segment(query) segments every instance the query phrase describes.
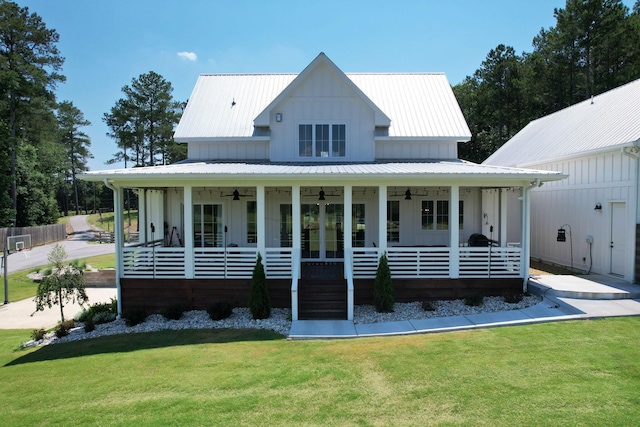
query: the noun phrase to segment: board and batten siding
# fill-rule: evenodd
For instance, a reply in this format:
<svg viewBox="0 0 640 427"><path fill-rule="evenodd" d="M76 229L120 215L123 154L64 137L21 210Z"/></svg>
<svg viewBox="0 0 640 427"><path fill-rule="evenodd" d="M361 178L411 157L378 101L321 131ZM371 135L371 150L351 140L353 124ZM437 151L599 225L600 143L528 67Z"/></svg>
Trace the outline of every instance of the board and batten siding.
<svg viewBox="0 0 640 427"><path fill-rule="evenodd" d="M624 266L624 280L633 280L634 260L634 242L636 218L636 161L624 155L618 150L605 153L532 166L540 170L556 170L568 175L568 179L545 183L542 187L532 190L531 215L531 256L552 263L569 266L571 262L571 243L567 232L567 242L556 242L557 232L560 227L567 224L571 227L573 250L573 268L588 271L593 257L591 273L604 274L611 274L611 251L612 227L623 227L628 230ZM626 208L626 218L623 224L612 224L611 216L613 203L623 203ZM593 245L591 252L587 241L587 236L593 236ZM603 209L594 209L599 202Z"/></svg>
<svg viewBox="0 0 640 427"><path fill-rule="evenodd" d="M191 160L267 160L269 157L269 142L265 141L239 140L240 141L224 142L213 141L201 142L190 142L188 145L188 158Z"/></svg>

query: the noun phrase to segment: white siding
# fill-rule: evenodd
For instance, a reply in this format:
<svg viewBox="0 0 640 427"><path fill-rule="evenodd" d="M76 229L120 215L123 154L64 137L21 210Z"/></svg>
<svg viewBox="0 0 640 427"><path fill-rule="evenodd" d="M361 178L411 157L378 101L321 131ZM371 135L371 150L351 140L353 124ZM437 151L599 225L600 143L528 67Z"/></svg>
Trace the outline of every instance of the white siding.
<svg viewBox="0 0 640 427"><path fill-rule="evenodd" d="M391 140L393 141L376 141L376 159L457 159L457 142L419 141Z"/></svg>
<svg viewBox="0 0 640 427"><path fill-rule="evenodd" d="M565 224L569 224L572 232L574 268L589 270L591 256L586 238L589 234L594 237L592 252L593 258L592 273L610 274L611 210L611 202L625 202L627 209L627 223L614 225L628 229L627 252L628 258L625 262L625 280L633 280L633 263L635 227L636 183L634 179L637 162L617 151L594 156L584 157L538 166L544 170L557 170L569 174L569 179L545 183L543 186L532 191L531 257L566 266L571 264L570 240L564 243L556 242L557 230ZM601 204L602 210L594 210L597 203Z"/></svg>
<svg viewBox="0 0 640 427"><path fill-rule="evenodd" d="M326 65L321 65L294 89L287 98L273 109L270 157L271 161L323 161L374 161L373 131L375 126L373 110L341 80L336 78ZM346 157L319 159L320 158L299 157L298 136L298 128L299 124L345 124L347 132ZM275 113L282 113L283 119L280 123L275 121Z"/></svg>
<svg viewBox="0 0 640 427"><path fill-rule="evenodd" d="M267 160L269 156L269 141L263 141L258 142L252 141L235 141L233 142L192 142L188 144L188 159L194 160Z"/></svg>

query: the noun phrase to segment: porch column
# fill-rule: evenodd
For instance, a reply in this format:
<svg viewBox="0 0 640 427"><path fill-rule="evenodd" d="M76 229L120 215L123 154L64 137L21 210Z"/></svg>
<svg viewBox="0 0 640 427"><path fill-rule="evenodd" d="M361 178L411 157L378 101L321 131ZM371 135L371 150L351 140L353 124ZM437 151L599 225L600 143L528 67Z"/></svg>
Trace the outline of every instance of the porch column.
<svg viewBox="0 0 640 427"><path fill-rule="evenodd" d="M530 264L530 192L533 187L539 183L537 182L528 187L524 186L522 188L522 214L521 245L520 244L521 252L521 276L523 279L523 292L527 292Z"/></svg>
<svg viewBox="0 0 640 427"><path fill-rule="evenodd" d="M146 189L142 188L138 188L138 205L139 237L139 243L145 243L148 241L147 236L147 212L146 193Z"/></svg>
<svg viewBox="0 0 640 427"><path fill-rule="evenodd" d="M115 248L116 262L116 283L117 289L116 293L117 303L117 309L118 315L122 315L122 304L120 279L120 275L123 270L123 249L124 245L123 214L123 192L121 187L114 187L113 189L114 199L114 234L116 244Z"/></svg>
<svg viewBox="0 0 640 427"><path fill-rule="evenodd" d="M352 185L344 185L344 214L343 225L344 247L345 253L347 250L351 251L352 247Z"/></svg>
<svg viewBox="0 0 640 427"><path fill-rule="evenodd" d="M379 235L378 239L379 243L378 246L380 249L380 255L387 251L387 186L382 184L379 188L379 211L378 215L379 219Z"/></svg>
<svg viewBox="0 0 640 427"><path fill-rule="evenodd" d="M185 278L190 279L195 277L194 241L193 216L193 193L191 185L186 185L183 187L184 201L184 237L183 235L184 247Z"/></svg>
<svg viewBox="0 0 640 427"><path fill-rule="evenodd" d="M500 225L499 229L500 239L499 243L501 247L507 247L507 217L508 213L507 204L507 196L508 194L507 189L502 188L500 191L500 214L499 218L500 222L499 226Z"/></svg>
<svg viewBox="0 0 640 427"><path fill-rule="evenodd" d="M452 185L450 188L450 212L449 216L450 232L450 244L449 267L449 274L450 278L455 279L459 278L460 257L459 240L460 233L459 228L459 185Z"/></svg>
<svg viewBox="0 0 640 427"><path fill-rule="evenodd" d="M295 252L300 253L301 247L301 206L300 185L294 185L290 188L292 188L292 248Z"/></svg>
<svg viewBox="0 0 640 427"><path fill-rule="evenodd" d="M257 248L258 252L262 255L263 261L263 266L266 266L266 231L265 227L266 223L265 212L266 212L265 203L265 185L259 185L256 187L257 221Z"/></svg>

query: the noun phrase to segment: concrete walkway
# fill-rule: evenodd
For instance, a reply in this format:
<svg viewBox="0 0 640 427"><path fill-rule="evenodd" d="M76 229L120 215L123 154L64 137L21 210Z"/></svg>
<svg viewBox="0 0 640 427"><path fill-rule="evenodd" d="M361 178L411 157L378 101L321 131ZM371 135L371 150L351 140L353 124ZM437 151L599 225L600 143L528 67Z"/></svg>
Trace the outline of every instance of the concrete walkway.
<svg viewBox="0 0 640 427"><path fill-rule="evenodd" d="M38 329L42 328L47 329L54 327L60 320L60 310L59 306L54 306L39 312L35 312L36 307L33 298L22 300L4 305L0 305L0 329ZM109 302L112 298L116 298L116 287L108 288L85 288L90 301L85 306L101 302ZM64 311L65 319L71 319L83 309L77 304L70 304L64 306Z"/></svg>
<svg viewBox="0 0 640 427"><path fill-rule="evenodd" d="M623 316L640 316L640 285L636 285L606 276L593 276L536 276L531 278L529 288L531 292L544 298L539 304L525 309L508 311L405 321L368 324L355 324L351 321L342 320L334 321L294 321L288 339L328 339L400 335L445 332L483 328L518 325L568 320Z"/></svg>

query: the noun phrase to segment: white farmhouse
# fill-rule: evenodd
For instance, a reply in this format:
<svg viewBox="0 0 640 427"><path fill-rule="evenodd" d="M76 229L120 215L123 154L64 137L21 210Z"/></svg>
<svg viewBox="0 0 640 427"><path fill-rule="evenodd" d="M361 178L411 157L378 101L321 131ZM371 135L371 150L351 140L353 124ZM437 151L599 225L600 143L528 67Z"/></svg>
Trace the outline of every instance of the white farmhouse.
<svg viewBox="0 0 640 427"><path fill-rule="evenodd" d="M173 165L89 172L82 178L102 181L114 191L115 199L119 309L141 306L152 312L177 302L200 310L221 299L240 306L247 306L251 275L258 253L263 257L273 307L291 307L293 319L326 318L352 319L354 304L371 303L378 258L387 253L398 301L462 297L473 293L498 294L522 290L528 276L528 191L542 182L564 178L560 173L478 165L457 159L457 143L470 141L470 132L446 78L442 73L379 74L345 74L321 52L300 74L200 75L175 133L175 141L188 144L188 160ZM513 190L523 194L519 203L501 208L502 217L489 234L483 234L483 193L497 191L503 199ZM124 188L134 188L139 197L140 239L138 243L125 243L122 217ZM507 209L515 210L518 230L507 240Z"/></svg>
<svg viewBox="0 0 640 427"><path fill-rule="evenodd" d="M618 276L628 281L638 281L639 264L637 243L640 239L639 179L640 135L640 79L547 116L531 122L483 163L483 165L521 167L560 172L569 176L566 180L550 182L532 191L531 236L531 257L588 272Z"/></svg>

